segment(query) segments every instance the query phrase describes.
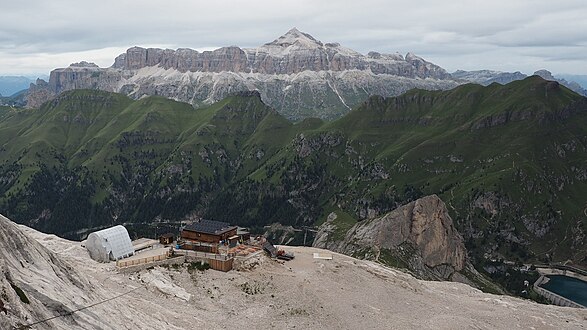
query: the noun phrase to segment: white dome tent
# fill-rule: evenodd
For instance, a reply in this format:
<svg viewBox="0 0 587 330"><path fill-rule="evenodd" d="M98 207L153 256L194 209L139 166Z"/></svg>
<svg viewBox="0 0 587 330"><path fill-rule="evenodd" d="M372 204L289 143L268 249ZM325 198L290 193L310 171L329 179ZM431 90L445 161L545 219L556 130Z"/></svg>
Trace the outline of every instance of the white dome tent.
<svg viewBox="0 0 587 330"><path fill-rule="evenodd" d="M128 233L125 227L118 225L113 227L94 232L89 235L86 241L86 247L92 259L101 262L108 262L111 260L116 261L134 254L134 249Z"/></svg>

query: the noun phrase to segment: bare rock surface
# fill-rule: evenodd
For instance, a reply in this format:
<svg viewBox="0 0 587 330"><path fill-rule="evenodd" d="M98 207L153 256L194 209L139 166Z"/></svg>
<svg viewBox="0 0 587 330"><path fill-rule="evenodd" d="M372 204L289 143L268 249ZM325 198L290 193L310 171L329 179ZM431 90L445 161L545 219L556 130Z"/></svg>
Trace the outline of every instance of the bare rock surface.
<svg viewBox="0 0 587 330"><path fill-rule="evenodd" d="M76 313L34 325L34 329L233 329L235 324L248 328L271 329L301 328L308 329L451 329L460 328L493 329L530 328L539 329L583 329L587 323L587 310L542 305L510 297L487 294L462 283L422 281L400 271L369 261L359 260L340 254L309 247L284 247L297 255L292 262L277 262L262 255L245 270L224 273L211 270L202 272L183 266L146 270L128 275L118 273L113 264L100 264L91 260L79 242L73 242L17 225L2 217L0 221L0 256L2 271L0 278L2 289L0 315L0 328L8 329L79 309ZM9 280L20 287L30 300L29 304L23 303L9 284ZM333 260L315 260L312 253L332 253Z"/></svg>
<svg viewBox="0 0 587 330"><path fill-rule="evenodd" d="M487 86L493 83L507 84L513 81L525 79L528 76L518 71L514 72L506 72L487 70L468 71L458 70L450 74L452 78L482 85ZM542 69L533 73L539 76L546 80L558 82L575 92L584 96L587 96L587 90L583 88L580 84L574 81L568 81L562 78L555 78L550 71Z"/></svg>
<svg viewBox="0 0 587 330"><path fill-rule="evenodd" d="M320 228L313 246L325 248L349 255L359 256L377 260L386 258L390 254L394 259L398 259L421 278L449 280L455 272L461 271L467 267L466 251L462 237L454 226L445 204L437 195L431 195L419 199L403 206L381 217L360 221L347 231L343 240L338 240L332 235L336 219L330 216Z"/></svg>

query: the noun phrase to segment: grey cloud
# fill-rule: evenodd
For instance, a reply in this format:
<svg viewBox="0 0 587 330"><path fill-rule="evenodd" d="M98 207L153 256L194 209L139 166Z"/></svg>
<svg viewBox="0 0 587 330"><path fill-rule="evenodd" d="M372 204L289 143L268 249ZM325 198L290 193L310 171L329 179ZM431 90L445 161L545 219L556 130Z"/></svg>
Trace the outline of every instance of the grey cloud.
<svg viewBox="0 0 587 330"><path fill-rule="evenodd" d="M75 57L75 53L96 58L78 58L77 60L99 60L108 65L112 62L104 60L106 50L149 45L155 46L201 48L215 46L237 45L243 47L254 47L273 40L294 26L325 42L334 41L363 53L370 51L406 53L412 51L450 70L458 68L470 69L533 70L535 66L548 66L551 71L587 73L587 65L576 65L581 53L587 53L587 7L582 0L549 1L535 0L452 1L421 0L417 2L372 0L356 1L334 0L263 1L259 0L237 1L220 0L210 1L179 0L168 2L149 0L137 1L105 0L90 4L73 0L30 0L25 2L13 1L3 5L0 14L0 74L19 71L23 73L41 69L46 73L58 64ZM27 64L27 59L36 59L37 63ZM51 55L43 60L40 54ZM119 54L110 54L111 59Z"/></svg>

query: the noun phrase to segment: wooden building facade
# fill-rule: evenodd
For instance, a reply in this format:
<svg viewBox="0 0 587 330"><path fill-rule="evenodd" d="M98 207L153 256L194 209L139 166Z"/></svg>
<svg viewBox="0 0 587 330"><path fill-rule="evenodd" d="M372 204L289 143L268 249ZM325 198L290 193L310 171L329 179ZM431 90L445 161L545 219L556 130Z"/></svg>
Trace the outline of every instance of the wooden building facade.
<svg viewBox="0 0 587 330"><path fill-rule="evenodd" d="M173 243L174 239L175 239L173 234L171 233L165 233L159 237L160 244L164 245L168 245Z"/></svg>
<svg viewBox="0 0 587 330"><path fill-rule="evenodd" d="M231 226L229 223L202 219L187 226L181 231L180 235L181 239L199 242L214 243L218 243L221 241L225 241L230 237L234 236L237 232L237 226Z"/></svg>

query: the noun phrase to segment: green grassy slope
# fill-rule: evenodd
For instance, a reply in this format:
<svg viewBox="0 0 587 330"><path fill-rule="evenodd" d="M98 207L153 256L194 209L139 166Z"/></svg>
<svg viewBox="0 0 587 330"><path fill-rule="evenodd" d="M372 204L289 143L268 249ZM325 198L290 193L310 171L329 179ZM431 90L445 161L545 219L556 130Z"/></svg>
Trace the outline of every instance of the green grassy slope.
<svg viewBox="0 0 587 330"><path fill-rule="evenodd" d="M468 245L479 257L488 256L513 260L567 260L584 261L587 224L583 212L587 198L586 170L587 116L587 103L584 98L555 83L545 81L537 76L503 86L495 84L490 86L466 85L447 92L412 91L401 96L392 98L373 97L343 118L326 124L310 126L251 175L248 181L235 184L231 190L221 195L222 205L228 200L236 201L236 210L260 209L259 197L272 193L275 208L295 207L297 211L288 218L294 224L320 222L326 210L336 207L359 219L383 213L425 194L438 194L447 204ZM214 217L232 216L239 211L211 206Z"/></svg>
<svg viewBox="0 0 587 330"><path fill-rule="evenodd" d="M414 91L400 97L387 99L374 98L348 116L331 124L330 128L349 133L353 144L361 145L378 143L381 147L369 151L373 161L382 163L389 171L391 181L398 187L412 186L424 194L437 193L450 205L452 213L467 237L469 246L486 245L488 241L498 243L486 252L521 260L531 256L545 260L549 258L582 260L585 256L584 245L584 231L587 227L583 212L587 190L583 176L587 159L585 152L587 117L585 99L557 84L533 77L504 86L494 85L484 88L474 85L464 86L448 92L435 93ZM569 239L573 231L576 239Z"/></svg>
<svg viewBox="0 0 587 330"><path fill-rule="evenodd" d="M386 212L426 194L438 194L447 204L456 224L476 258L503 258L522 261L572 260L585 263L587 222L583 213L587 202L587 100L558 84L532 77L506 85L466 85L444 92L414 90L394 98L373 97L334 123L310 118L294 125L263 104L257 92L237 94L213 105L197 110L186 104L152 96L135 102L121 95L94 91L70 91L37 110L0 109L0 204L3 214L40 229L74 237L94 228L115 223L149 223L155 221L180 220L195 214L256 228L276 222L296 226L319 225L331 211L344 215L341 227Z"/></svg>
<svg viewBox="0 0 587 330"><path fill-rule="evenodd" d="M107 224L123 218L125 222L150 222L156 217L178 218L199 207L203 195L212 193L241 173L257 167L289 138L292 124L262 103L258 94L248 93L231 97L207 108L195 110L190 105L156 97L133 101L121 95L103 92L78 90L66 93L37 110L6 111L0 124L0 167L4 175L1 186L3 211L22 222L36 226L43 230L74 235L78 230ZM68 210L71 195L83 196L86 210ZM56 211L60 216L60 220L56 219Z"/></svg>

